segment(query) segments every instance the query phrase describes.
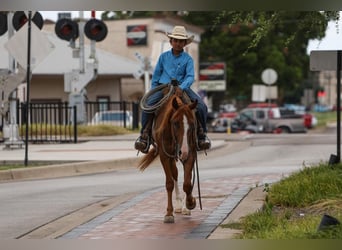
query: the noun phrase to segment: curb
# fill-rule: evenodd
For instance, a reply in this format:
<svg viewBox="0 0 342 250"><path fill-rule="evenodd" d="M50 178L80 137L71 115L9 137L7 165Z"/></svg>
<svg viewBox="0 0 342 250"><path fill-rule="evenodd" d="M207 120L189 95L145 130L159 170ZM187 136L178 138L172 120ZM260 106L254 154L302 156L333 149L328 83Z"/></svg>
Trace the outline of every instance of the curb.
<svg viewBox="0 0 342 250"><path fill-rule="evenodd" d="M135 158L128 158L105 161L93 161L59 164L53 165L32 167L17 169L4 170L0 171L0 181L6 181L28 179L53 178L71 176L77 175L81 175L93 173L100 173L113 170L127 168L127 165L136 165L140 158L139 157Z"/></svg>
<svg viewBox="0 0 342 250"><path fill-rule="evenodd" d="M138 166L139 161L143 155L140 156L115 159L110 160L76 161L73 162L41 166L32 167L32 166L14 169L4 170L0 170L0 182L5 181L22 180L26 180L49 178L53 178L73 176L80 175L96 173L102 173L108 171L123 169L127 169L129 167L133 167ZM227 145L225 141L222 144L216 145L210 150L218 149ZM200 155L205 154L202 151L197 153Z"/></svg>

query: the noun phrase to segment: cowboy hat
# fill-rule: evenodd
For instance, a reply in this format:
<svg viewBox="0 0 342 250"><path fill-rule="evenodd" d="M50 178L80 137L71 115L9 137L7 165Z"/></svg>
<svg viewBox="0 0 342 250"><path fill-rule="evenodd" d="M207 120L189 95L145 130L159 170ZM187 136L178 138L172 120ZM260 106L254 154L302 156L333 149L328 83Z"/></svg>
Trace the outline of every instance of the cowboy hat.
<svg viewBox="0 0 342 250"><path fill-rule="evenodd" d="M172 31L173 32L165 34L170 38L173 38L181 40L186 40L186 45L190 44L193 40L194 39L194 35L190 36L189 37L184 26L175 26Z"/></svg>

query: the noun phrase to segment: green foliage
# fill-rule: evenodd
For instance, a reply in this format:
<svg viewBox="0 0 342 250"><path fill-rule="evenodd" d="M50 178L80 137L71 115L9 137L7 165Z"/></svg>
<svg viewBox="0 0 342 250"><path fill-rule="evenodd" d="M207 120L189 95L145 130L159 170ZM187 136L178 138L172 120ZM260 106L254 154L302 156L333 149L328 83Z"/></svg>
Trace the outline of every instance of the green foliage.
<svg viewBox="0 0 342 250"><path fill-rule="evenodd" d="M320 39L324 37L328 21L339 19L339 11L196 11L192 12L180 11L108 11L103 13L102 19L124 19L142 17L170 16L176 19L181 19L190 24L195 25L203 29L200 46L200 62L221 61L226 63L227 86L224 94L212 92L208 92L213 101L213 109L217 111L220 104L237 100L242 96L247 98L245 102L238 105L242 107L251 101L252 84L261 84L261 74L264 69L269 68L275 69L278 75L277 85L278 89L278 104L289 103L300 103L303 92L304 86L308 88L313 87L309 77L309 57L306 50L310 39Z"/></svg>
<svg viewBox="0 0 342 250"><path fill-rule="evenodd" d="M241 227L243 232L239 237L245 239L342 239L342 225L332 226L323 230L317 230L323 214L330 214L341 222L342 214L342 164L332 165L320 164L316 166L307 167L272 185L266 184L264 190L267 194L265 206L262 210L247 216L241 220Z"/></svg>
<svg viewBox="0 0 342 250"><path fill-rule="evenodd" d="M337 116L336 112L314 112L315 118L316 116L317 122L318 122L317 127L325 127L328 123L332 122L336 122L337 120Z"/></svg>
<svg viewBox="0 0 342 250"><path fill-rule="evenodd" d="M274 68L278 74L277 84L278 88L278 104L289 102L299 104L304 86L303 82L308 78L309 66L309 57L306 52L307 45L310 39L319 39L324 37L326 28L329 20L339 19L338 12L298 11L222 11L208 14L204 13L191 12L184 19L189 22L202 26L205 30L201 37L200 56L201 61L225 61L227 66L227 80L226 101L215 97L216 93L212 93L215 109L223 102L228 102L238 96L249 96L247 102L250 102L252 84L262 84L260 74L266 68Z"/></svg>
<svg viewBox="0 0 342 250"><path fill-rule="evenodd" d="M279 206L292 207L304 207L312 204L316 201L324 199L329 199L337 197L342 197L342 170L341 166L327 166L322 164L316 167L305 167L300 171L274 185L272 185L268 194L268 201L272 204Z"/></svg>

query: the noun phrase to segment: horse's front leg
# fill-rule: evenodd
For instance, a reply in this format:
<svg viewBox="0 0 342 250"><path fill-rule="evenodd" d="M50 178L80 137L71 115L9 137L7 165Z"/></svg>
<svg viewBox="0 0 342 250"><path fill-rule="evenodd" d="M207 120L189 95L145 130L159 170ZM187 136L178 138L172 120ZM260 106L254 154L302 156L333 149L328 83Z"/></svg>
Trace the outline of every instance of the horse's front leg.
<svg viewBox="0 0 342 250"><path fill-rule="evenodd" d="M184 176L183 191L184 191L186 195L185 200L185 205L187 209L191 210L195 208L196 206L196 199L193 197L192 192L193 186L191 180L192 182L192 173L194 162L194 161L191 156L191 158L189 158L183 163L184 169Z"/></svg>
<svg viewBox="0 0 342 250"><path fill-rule="evenodd" d="M173 210L174 212L172 200L172 195L174 188L174 177L177 177L176 166L174 162L171 159L167 158L161 161L169 164L163 164L163 166L166 178L166 182L167 200L167 211L165 216L164 217L164 223L174 223L174 219Z"/></svg>

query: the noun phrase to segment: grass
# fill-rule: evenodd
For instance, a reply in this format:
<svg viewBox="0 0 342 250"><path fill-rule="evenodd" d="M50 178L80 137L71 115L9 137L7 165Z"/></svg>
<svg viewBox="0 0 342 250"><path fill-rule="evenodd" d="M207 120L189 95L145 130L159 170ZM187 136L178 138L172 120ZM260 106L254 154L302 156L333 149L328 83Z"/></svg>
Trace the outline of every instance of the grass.
<svg viewBox="0 0 342 250"><path fill-rule="evenodd" d="M118 135L127 134L135 132L139 131L138 130L134 130L134 131L126 129L122 127L113 126L109 125L101 125L91 126L79 125L77 129L78 129L78 136L103 136Z"/></svg>
<svg viewBox="0 0 342 250"><path fill-rule="evenodd" d="M330 112L313 112L314 115L317 119L317 128L324 127L330 122L336 122L337 120L337 115L336 111L332 111Z"/></svg>
<svg viewBox="0 0 342 250"><path fill-rule="evenodd" d="M238 224L229 225L229 224L223 226L225 227L242 229L242 233L237 237L243 239L342 239L342 225L332 226L330 229L318 230L323 215L327 214L336 218L341 222L342 220L342 164L337 164L332 166L324 164L310 167L305 167L300 171L295 173L275 184L265 186L266 198L264 206L262 210L242 218Z"/></svg>

